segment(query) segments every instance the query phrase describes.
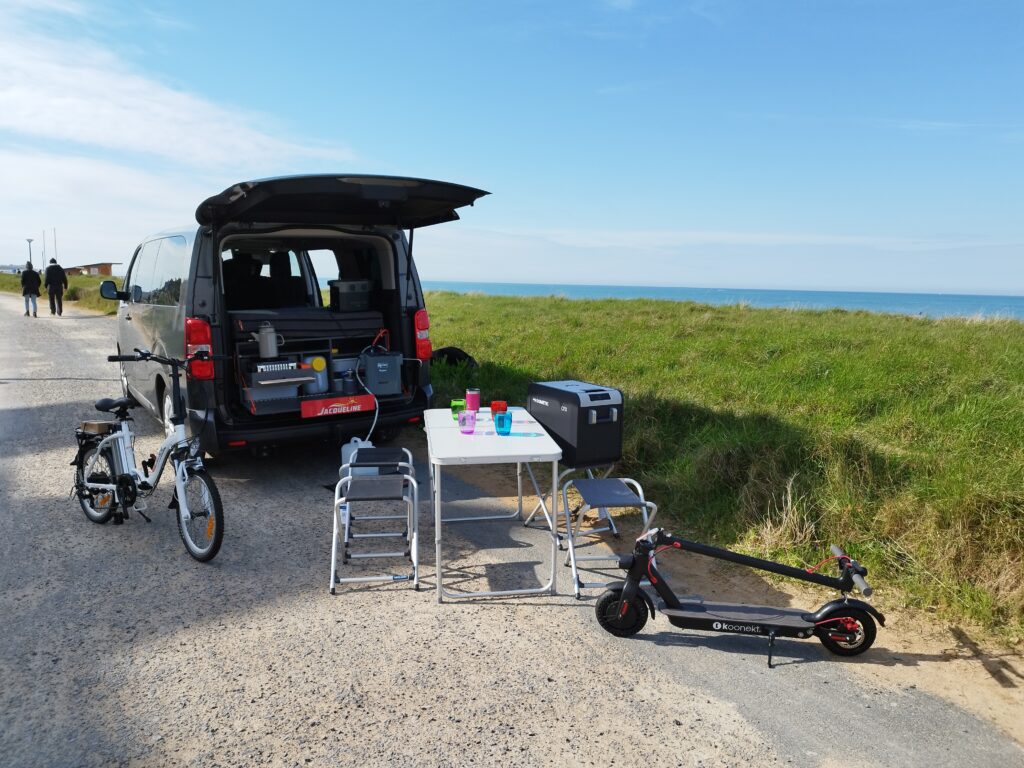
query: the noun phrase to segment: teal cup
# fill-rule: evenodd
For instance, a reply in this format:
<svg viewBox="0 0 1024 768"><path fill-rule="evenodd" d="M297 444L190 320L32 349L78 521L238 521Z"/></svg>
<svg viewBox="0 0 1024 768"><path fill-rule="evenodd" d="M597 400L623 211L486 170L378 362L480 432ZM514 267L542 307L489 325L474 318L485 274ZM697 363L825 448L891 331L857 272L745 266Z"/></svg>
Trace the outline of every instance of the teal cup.
<svg viewBox="0 0 1024 768"><path fill-rule="evenodd" d="M503 436L507 436L511 433L512 419L512 414L506 411L493 414L493 420L497 434Z"/></svg>

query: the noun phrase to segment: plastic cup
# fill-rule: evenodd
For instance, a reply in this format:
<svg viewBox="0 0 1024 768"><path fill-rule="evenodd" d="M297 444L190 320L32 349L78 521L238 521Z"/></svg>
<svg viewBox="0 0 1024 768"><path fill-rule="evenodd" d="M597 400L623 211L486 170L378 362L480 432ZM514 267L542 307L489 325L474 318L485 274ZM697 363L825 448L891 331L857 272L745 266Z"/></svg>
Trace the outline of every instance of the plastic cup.
<svg viewBox="0 0 1024 768"><path fill-rule="evenodd" d="M465 410L458 413L458 420L460 431L464 434L471 434L475 431L476 419L476 411Z"/></svg>
<svg viewBox="0 0 1024 768"><path fill-rule="evenodd" d="M506 411L495 413L493 416L494 423L497 434L503 436L507 436L511 433L512 419L512 414Z"/></svg>
<svg viewBox="0 0 1024 768"><path fill-rule="evenodd" d="M490 402L490 411L492 415L498 413L502 413L508 411L507 401L499 400L495 400Z"/></svg>
<svg viewBox="0 0 1024 768"><path fill-rule="evenodd" d="M465 399L465 406L466 410L475 412L480 410L480 393L479 389L472 388L466 390Z"/></svg>
<svg viewBox="0 0 1024 768"><path fill-rule="evenodd" d="M450 404L453 419L457 419L459 414L466 409L466 400L459 398L461 399L452 399Z"/></svg>

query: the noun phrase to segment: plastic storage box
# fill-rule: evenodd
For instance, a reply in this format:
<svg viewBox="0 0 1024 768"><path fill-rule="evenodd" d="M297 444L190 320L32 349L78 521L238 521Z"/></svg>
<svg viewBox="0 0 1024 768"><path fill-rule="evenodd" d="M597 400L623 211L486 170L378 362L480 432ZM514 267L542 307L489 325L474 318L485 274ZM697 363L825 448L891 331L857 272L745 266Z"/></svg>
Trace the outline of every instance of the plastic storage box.
<svg viewBox="0 0 1024 768"><path fill-rule="evenodd" d="M610 465L620 460L622 452L622 433L623 399L620 391L610 387L573 380L531 383L528 389L527 410L548 432L563 451L562 464L568 467L582 468Z"/></svg>

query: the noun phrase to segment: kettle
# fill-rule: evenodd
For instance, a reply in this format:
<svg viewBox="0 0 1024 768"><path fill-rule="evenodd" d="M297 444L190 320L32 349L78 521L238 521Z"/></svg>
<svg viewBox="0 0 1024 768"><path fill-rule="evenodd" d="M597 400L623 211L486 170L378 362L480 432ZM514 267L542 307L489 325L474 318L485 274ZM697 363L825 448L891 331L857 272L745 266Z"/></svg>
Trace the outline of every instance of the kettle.
<svg viewBox="0 0 1024 768"><path fill-rule="evenodd" d="M285 343L284 337L277 333L270 322L265 321L260 324L258 333L251 333L252 338L259 343L259 357L262 359L273 359L278 357L278 346Z"/></svg>

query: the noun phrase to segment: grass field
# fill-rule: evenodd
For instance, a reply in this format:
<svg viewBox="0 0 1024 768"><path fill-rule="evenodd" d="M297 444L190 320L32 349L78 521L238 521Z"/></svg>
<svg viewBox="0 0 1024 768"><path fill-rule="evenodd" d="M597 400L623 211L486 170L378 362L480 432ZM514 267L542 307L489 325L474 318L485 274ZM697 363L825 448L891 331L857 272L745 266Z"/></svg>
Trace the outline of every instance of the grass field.
<svg viewBox="0 0 1024 768"><path fill-rule="evenodd" d="M473 385L485 396L523 404L530 381L578 378L617 387L627 396L623 472L638 479L659 505L662 523L693 537L799 563L817 563L831 542L840 543L869 566L875 585L913 605L976 621L1009 640L1024 635L1024 324L1013 320L924 319L862 312L769 310L657 301L498 297L440 292L428 294L434 347L459 346L481 363L476 370L436 365L433 374L439 403ZM112 315L117 305L98 296L100 278L73 277L67 297ZM18 275L0 275L0 289L20 293Z"/></svg>
<svg viewBox="0 0 1024 768"><path fill-rule="evenodd" d="M79 306L99 311L111 315L116 314L118 303L104 299L99 296L99 286L103 279L109 278L82 275L69 277L69 287L64 296L65 301L77 301ZM11 292L21 295L20 275L12 274L0 274L0 291ZM45 289L41 289L41 296L39 300L39 310L48 312L48 299ZM119 286L122 278L115 278Z"/></svg>
<svg viewBox="0 0 1024 768"><path fill-rule="evenodd" d="M939 609L946 617L969 617L1008 639L1020 637L1024 624L1024 325L1016 321L934 320L859 312L769 310L670 302L497 297L440 292L428 294L434 347L459 346L480 362L476 371L435 365L434 383L441 403L471 384L481 387L484 401L497 397L523 404L529 381L577 378L620 388L626 397L623 473L637 478L662 511L661 522L689 536L810 565L827 555L827 544L840 543L869 566L875 586L916 606Z"/></svg>

